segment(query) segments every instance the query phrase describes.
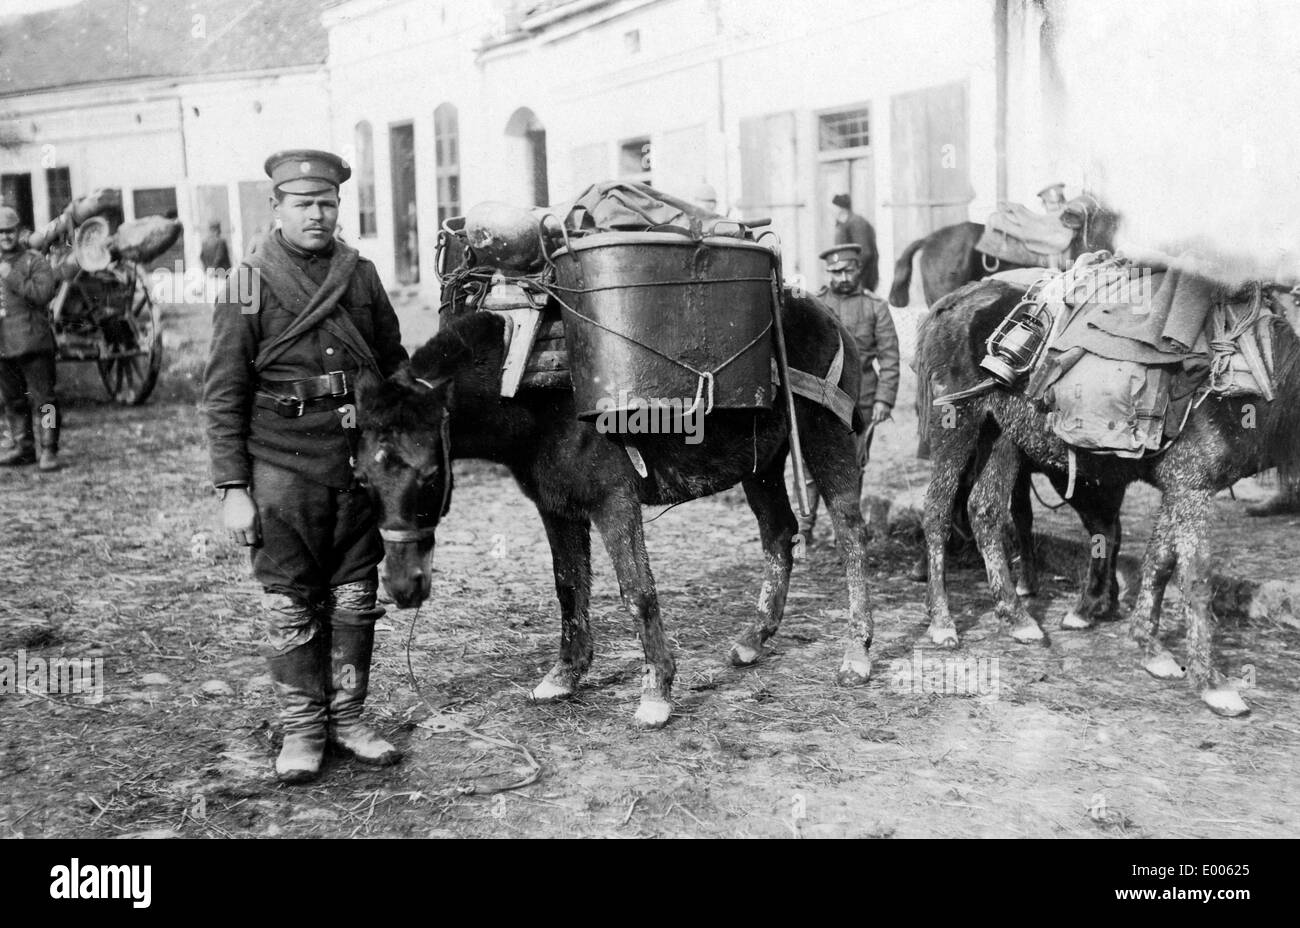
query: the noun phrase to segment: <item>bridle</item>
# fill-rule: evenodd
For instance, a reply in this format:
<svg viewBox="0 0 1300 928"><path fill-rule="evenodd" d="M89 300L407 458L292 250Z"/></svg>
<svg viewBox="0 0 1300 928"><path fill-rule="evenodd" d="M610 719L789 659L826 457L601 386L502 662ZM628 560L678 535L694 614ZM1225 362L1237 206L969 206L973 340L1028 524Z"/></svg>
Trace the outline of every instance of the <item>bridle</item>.
<svg viewBox="0 0 1300 928"><path fill-rule="evenodd" d="M438 517L439 521L449 512L452 483L452 469L450 443L450 408L443 416L440 428L443 464L443 494L441 510ZM399 543L411 543L423 541L434 536L437 528L436 524L429 526L410 528L396 528L380 526L379 531L381 538L384 542ZM421 378L416 378L417 382L432 390L434 385Z"/></svg>

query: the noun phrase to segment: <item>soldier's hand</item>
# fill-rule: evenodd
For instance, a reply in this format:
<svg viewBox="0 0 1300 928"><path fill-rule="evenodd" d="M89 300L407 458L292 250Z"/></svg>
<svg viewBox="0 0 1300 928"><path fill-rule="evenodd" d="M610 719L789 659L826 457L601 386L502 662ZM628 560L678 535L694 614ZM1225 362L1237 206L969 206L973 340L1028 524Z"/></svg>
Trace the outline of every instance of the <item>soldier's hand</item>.
<svg viewBox="0 0 1300 928"><path fill-rule="evenodd" d="M259 538L257 512L253 499L247 488L236 487L228 489L225 493L222 504L222 515L225 528L232 533L235 543L245 546L257 545Z"/></svg>
<svg viewBox="0 0 1300 928"><path fill-rule="evenodd" d="M881 402L876 402L873 407L872 424L879 424L892 418L891 412L892 406Z"/></svg>

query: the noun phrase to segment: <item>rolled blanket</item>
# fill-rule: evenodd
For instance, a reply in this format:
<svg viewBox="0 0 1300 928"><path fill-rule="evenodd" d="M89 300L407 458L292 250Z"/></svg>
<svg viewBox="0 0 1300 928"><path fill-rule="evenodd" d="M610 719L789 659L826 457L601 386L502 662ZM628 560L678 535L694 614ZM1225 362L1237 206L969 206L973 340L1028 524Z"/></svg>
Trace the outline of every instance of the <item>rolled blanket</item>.
<svg viewBox="0 0 1300 928"><path fill-rule="evenodd" d="M120 257L137 262L147 262L167 251L179 238L183 227L181 222L160 216L152 216L123 223L112 238L112 248Z"/></svg>

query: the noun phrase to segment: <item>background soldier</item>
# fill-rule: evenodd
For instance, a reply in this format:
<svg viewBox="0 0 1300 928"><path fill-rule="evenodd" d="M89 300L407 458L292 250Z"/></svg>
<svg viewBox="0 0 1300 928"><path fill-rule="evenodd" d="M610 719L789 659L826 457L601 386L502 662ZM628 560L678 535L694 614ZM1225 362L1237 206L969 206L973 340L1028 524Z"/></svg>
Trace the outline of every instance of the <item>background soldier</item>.
<svg viewBox="0 0 1300 928"><path fill-rule="evenodd" d="M262 585L271 675L281 706L285 742L274 767L280 780L299 783L317 776L327 742L366 763L385 766L401 759L398 751L360 721L367 690L376 619L383 613L376 600L382 545L368 495L354 480L352 455L356 439L354 385L359 377L387 377L406 359L397 320L373 264L333 237L338 219L339 187L352 173L342 159L323 151L297 150L273 154L264 165L274 188L272 207L280 226L234 273L255 275L253 304L241 306L236 295L244 287L229 285L215 307L212 346L203 387L214 483L222 491L224 524L241 544L251 545L253 574Z"/></svg>
<svg viewBox="0 0 1300 928"><path fill-rule="evenodd" d="M209 233L202 243L200 253L200 260L204 270L210 274L214 272L224 276L232 267L228 244L221 233L221 221L212 219L209 224Z"/></svg>
<svg viewBox="0 0 1300 928"><path fill-rule="evenodd" d="M859 283L861 249L856 243L831 247L820 254L832 281L816 295L831 311L855 340L861 363L861 384L857 403L859 412L867 426L858 438L858 466L865 471L875 426L889 419L897 396L900 374L899 342L887 302L863 291ZM811 508L806 524L799 525L806 546L810 545L818 507L818 492L810 479L807 483Z"/></svg>
<svg viewBox="0 0 1300 928"><path fill-rule="evenodd" d="M20 218L12 208L0 206L0 399L4 405L13 446L0 455L0 465L24 465L38 462L32 418L36 416L40 424L39 470L49 471L58 469L59 420L55 388L56 381L55 344L46 306L54 294L56 286L52 271L45 257L18 244Z"/></svg>
<svg viewBox="0 0 1300 928"><path fill-rule="evenodd" d="M879 257L874 229L865 218L853 212L851 208L851 200L848 194L839 194L832 198L832 203L836 208L835 245L856 244L860 250L859 264L860 268L858 284L862 290L873 293L879 283Z"/></svg>

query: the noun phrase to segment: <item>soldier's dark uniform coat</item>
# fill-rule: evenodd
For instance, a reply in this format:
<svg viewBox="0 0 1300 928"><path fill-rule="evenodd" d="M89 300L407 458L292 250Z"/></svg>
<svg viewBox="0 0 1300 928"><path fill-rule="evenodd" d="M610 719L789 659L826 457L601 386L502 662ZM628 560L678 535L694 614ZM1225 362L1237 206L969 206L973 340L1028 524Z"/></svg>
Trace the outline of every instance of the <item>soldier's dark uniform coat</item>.
<svg viewBox="0 0 1300 928"><path fill-rule="evenodd" d="M38 252L25 250L0 256L0 260L8 260L10 271L4 280L0 280L0 357L12 358L35 353L54 352L56 348L46 307L53 296L56 288L55 278L47 260Z"/></svg>
<svg viewBox="0 0 1300 928"><path fill-rule="evenodd" d="M204 382L204 402L214 484L219 487L249 485L260 516L263 542L253 553L254 574L268 590L314 596L328 588L366 578L382 558L382 546L365 491L354 486L351 450L344 420L356 413L353 397L292 419L253 404L257 391L285 394L274 385L343 370L351 385L362 372L363 362L321 325L303 334L258 375L252 364L261 349L294 322L293 304L271 290L263 276L254 306L238 302L239 274L251 274L267 251L279 250L318 287L325 281L332 260L352 249L336 241L325 254L296 250L276 231L259 251L236 269L214 311L213 342ZM360 257L335 315L344 311L372 351L382 376L389 376L407 359L396 316L372 263Z"/></svg>
<svg viewBox="0 0 1300 928"><path fill-rule="evenodd" d="M869 293L839 294L824 286L816 296L827 306L854 338L860 356L862 368L858 407L866 419L870 421L874 402L882 402L892 407L896 401L900 375L899 342L887 302ZM872 361L877 362L880 369L878 374Z"/></svg>

